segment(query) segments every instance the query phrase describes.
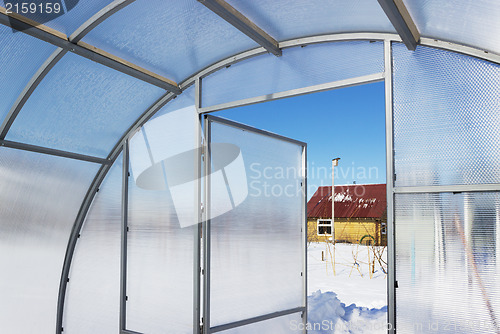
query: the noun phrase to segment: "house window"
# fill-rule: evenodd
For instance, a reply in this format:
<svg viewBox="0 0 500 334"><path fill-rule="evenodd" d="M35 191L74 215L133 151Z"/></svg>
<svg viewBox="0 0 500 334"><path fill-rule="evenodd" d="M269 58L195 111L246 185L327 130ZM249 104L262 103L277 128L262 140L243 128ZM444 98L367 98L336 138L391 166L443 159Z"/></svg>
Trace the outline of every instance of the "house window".
<svg viewBox="0 0 500 334"><path fill-rule="evenodd" d="M332 236L333 227L332 224L332 220L318 219L317 222L317 235L322 236Z"/></svg>

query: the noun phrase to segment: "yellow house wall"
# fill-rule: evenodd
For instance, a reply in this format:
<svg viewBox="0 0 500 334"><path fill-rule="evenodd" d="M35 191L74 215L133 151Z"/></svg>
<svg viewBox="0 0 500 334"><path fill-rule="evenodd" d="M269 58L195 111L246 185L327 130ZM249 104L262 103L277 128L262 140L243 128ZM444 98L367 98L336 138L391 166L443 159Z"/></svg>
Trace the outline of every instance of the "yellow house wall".
<svg viewBox="0 0 500 334"><path fill-rule="evenodd" d="M340 218L335 220L335 240L339 242L358 243L364 235L372 235L375 239L375 244L380 244L383 242L380 229L380 222L372 219L344 219ZM323 242L329 239L329 236L317 236L317 219L308 219L308 240L312 242ZM373 239L367 237L363 239L363 244L366 244L371 239L373 244Z"/></svg>

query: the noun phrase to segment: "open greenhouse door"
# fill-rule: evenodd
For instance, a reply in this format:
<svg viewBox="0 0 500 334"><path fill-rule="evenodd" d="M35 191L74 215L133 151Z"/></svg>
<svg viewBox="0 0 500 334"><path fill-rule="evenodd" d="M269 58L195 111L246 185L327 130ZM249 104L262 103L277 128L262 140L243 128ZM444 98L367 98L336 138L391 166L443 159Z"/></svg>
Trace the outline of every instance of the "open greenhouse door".
<svg viewBox="0 0 500 334"><path fill-rule="evenodd" d="M203 236L204 269L203 274L203 333L225 332L230 333L295 333L305 327L307 317L306 298L306 144L298 141L213 116L205 116L205 139L206 147L204 152L205 180Z"/></svg>

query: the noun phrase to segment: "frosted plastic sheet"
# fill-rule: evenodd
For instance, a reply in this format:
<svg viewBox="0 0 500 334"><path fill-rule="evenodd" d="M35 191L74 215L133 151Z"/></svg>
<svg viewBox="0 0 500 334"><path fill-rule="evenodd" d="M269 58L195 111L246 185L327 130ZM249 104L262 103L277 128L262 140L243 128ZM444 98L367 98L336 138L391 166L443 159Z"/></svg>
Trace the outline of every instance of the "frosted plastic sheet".
<svg viewBox="0 0 500 334"><path fill-rule="evenodd" d="M43 42L28 35L20 33L13 33L12 29L0 24L0 42L1 46L0 51L0 82L2 82L0 105L0 124L1 124L18 97L35 73L56 48L49 44Z"/></svg>
<svg viewBox="0 0 500 334"><path fill-rule="evenodd" d="M302 147L294 144L217 123L211 123L212 139L212 173L225 167L228 158L226 150L214 150L216 143L230 143L239 146L244 163L241 167L246 173L246 177L233 178L231 172L226 172L224 178L211 178L211 192L210 211L218 210L218 202L229 193L233 209L211 219L211 232L210 305L211 327L275 312L303 306L302 263L304 254L301 229L304 225L302 207L301 177ZM240 194L248 194L241 204L234 206ZM282 176L276 176L280 171L284 172ZM224 185L225 178L229 182Z"/></svg>
<svg viewBox="0 0 500 334"><path fill-rule="evenodd" d="M500 315L500 193L446 193L444 194L396 194L395 201L396 243L396 275L398 282L396 297L397 333L405 333L434 332L439 333L494 333L499 331L498 324L493 323Z"/></svg>
<svg viewBox="0 0 500 334"><path fill-rule="evenodd" d="M199 174L198 161L200 154L199 148L201 141L199 137L201 132L198 112L193 105L181 109L171 110L147 122L143 127L132 139L130 144L134 154L131 158L132 174L137 185L143 189L152 190L169 190L171 194L176 213L181 227L196 224L200 221L197 215L198 208L194 198L198 201Z"/></svg>
<svg viewBox="0 0 500 334"><path fill-rule="evenodd" d="M267 333L277 334L292 333L302 333L298 328L303 328L303 321L301 317L301 313L292 314L284 316L244 326L231 329L223 332L227 334L244 334Z"/></svg>
<svg viewBox="0 0 500 334"><path fill-rule="evenodd" d="M161 89L91 61L70 53L64 56L49 73L44 79L27 102L15 121L6 139L47 147L102 157L106 157L124 133L143 112L165 92Z"/></svg>
<svg viewBox="0 0 500 334"><path fill-rule="evenodd" d="M250 1L240 0L227 0L230 4L273 37L279 41L308 36L334 33L357 32L371 31L376 32L396 32L377 2L367 0L347 1L311 0L307 1L297 0L254 0Z"/></svg>
<svg viewBox="0 0 500 334"><path fill-rule="evenodd" d="M193 283L194 235L197 229L197 224L184 228L180 228L169 191L142 190L131 183L129 190L129 225L128 244L127 329L145 333L192 333L193 319Z"/></svg>
<svg viewBox="0 0 500 334"><path fill-rule="evenodd" d="M0 327L2 333L54 333L58 293L63 261L70 233L80 206L99 165L73 160L10 149L0 148L0 218L0 267L2 271L0 278Z"/></svg>
<svg viewBox="0 0 500 334"><path fill-rule="evenodd" d="M130 144L131 177L129 181L129 218L127 292L127 329L143 333L193 333L194 307L193 301L195 241L198 233L198 209L194 202L198 197L198 191L194 183L194 161L180 159L185 154L192 159L197 152L196 128L198 116L193 106L165 113L148 122L132 139Z"/></svg>
<svg viewBox="0 0 500 334"><path fill-rule="evenodd" d="M194 84L184 90L183 90L182 94L179 95L174 99L170 101L150 119L153 119L159 117L167 113L184 108L195 105L195 86Z"/></svg>
<svg viewBox="0 0 500 334"><path fill-rule="evenodd" d="M500 53L500 36L497 32L500 31L500 8L497 1L493 0L463 1L465 0L440 1L424 0L404 0L409 12L422 36L444 40L477 47L483 50L487 50Z"/></svg>
<svg viewBox="0 0 500 334"><path fill-rule="evenodd" d="M410 186L500 183L500 112L500 66L492 63L452 52L419 46L415 52L410 52L401 44L393 44L394 88L394 135L396 186Z"/></svg>
<svg viewBox="0 0 500 334"><path fill-rule="evenodd" d="M325 44L309 45L303 48L299 47L284 49L282 58L266 54L235 64L228 68L223 69L203 79L203 106L207 106L294 89L376 73L384 72L383 47L383 42L354 41L350 42L338 42Z"/></svg>
<svg viewBox="0 0 500 334"><path fill-rule="evenodd" d="M26 3L46 4L48 3L52 4L47 7L56 12L54 4L62 5L59 12L63 15L47 15L46 12L41 12L38 6L36 13L21 14L32 20L64 33L69 36L81 25L84 23L100 10L113 1L111 0L55 0L50 2L48 1L24 1ZM0 5L6 9L5 2L18 3L21 8L23 1L15 1L0 0ZM11 11L15 12L15 8Z"/></svg>
<svg viewBox="0 0 500 334"><path fill-rule="evenodd" d="M153 0L137 0L105 21L87 35L83 40L104 50L145 68L179 82L203 68L222 59L232 55L258 46L256 43L196 0L173 1Z"/></svg>
<svg viewBox="0 0 500 334"><path fill-rule="evenodd" d="M112 167L101 186L89 210L78 240L72 262L67 289L63 323L64 330L71 333L119 333L120 287L120 263L121 229L122 170L122 159L121 154Z"/></svg>

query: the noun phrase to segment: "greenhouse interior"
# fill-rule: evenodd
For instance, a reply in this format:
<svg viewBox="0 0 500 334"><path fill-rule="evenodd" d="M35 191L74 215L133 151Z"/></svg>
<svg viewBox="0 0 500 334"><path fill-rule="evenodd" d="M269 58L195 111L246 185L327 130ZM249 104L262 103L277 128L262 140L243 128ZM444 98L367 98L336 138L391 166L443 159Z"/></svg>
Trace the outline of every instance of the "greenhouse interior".
<svg viewBox="0 0 500 334"><path fill-rule="evenodd" d="M496 1L342 0L111 0L0 1L0 78L3 86L0 103L0 333L115 333L128 334L187 333L307 333L307 326L291 329L290 322L307 324L306 190L307 143L218 117L213 113L221 110L382 81L385 88L385 113L388 255L387 298L387 333L500 333L500 4ZM294 175L269 181L278 187L292 187L294 196L249 196L246 174L251 163L296 170Z"/></svg>

